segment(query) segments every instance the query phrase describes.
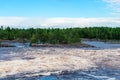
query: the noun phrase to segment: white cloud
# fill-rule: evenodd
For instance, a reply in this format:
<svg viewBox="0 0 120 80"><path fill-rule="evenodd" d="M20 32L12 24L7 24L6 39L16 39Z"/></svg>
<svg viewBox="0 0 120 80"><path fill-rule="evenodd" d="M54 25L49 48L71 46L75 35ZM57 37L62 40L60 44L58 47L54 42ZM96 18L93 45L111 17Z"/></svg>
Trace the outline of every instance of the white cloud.
<svg viewBox="0 0 120 80"><path fill-rule="evenodd" d="M9 26L16 27L21 26L23 28L33 27L37 28L35 27L42 28L46 28L50 27L57 28L74 27L78 27L93 26L110 26L115 27L113 26L117 27L115 26L120 26L120 19L118 18L43 18L45 19L41 18L30 18L14 17L0 17L0 25Z"/></svg>
<svg viewBox="0 0 120 80"><path fill-rule="evenodd" d="M119 4L120 2L120 0L102 0L108 2L108 3L112 3Z"/></svg>
<svg viewBox="0 0 120 80"><path fill-rule="evenodd" d="M112 9L114 14L116 14L120 15L120 0L101 0L107 3L110 9L111 8Z"/></svg>
<svg viewBox="0 0 120 80"><path fill-rule="evenodd" d="M1 25L5 26L3 25L8 26L12 26L17 25L21 22L25 20L27 18L17 17L0 17L0 25Z"/></svg>
<svg viewBox="0 0 120 80"><path fill-rule="evenodd" d="M120 0L102 0L105 1L112 4L112 3L116 4L120 4Z"/></svg>

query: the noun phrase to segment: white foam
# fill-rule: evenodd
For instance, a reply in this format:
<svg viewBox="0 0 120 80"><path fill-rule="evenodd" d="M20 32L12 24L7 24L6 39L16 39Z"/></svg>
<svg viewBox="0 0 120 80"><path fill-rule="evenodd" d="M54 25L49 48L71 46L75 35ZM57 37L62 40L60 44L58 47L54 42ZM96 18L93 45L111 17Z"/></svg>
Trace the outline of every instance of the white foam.
<svg viewBox="0 0 120 80"><path fill-rule="evenodd" d="M119 54L120 49L114 49L108 50L110 49L100 50L85 50L76 48L44 48L38 49L30 48L28 49L10 49L0 50L1 56L5 56L3 57L6 58L10 57L12 59L9 61L0 61L0 77L4 77L8 75L14 75L19 73L28 72L34 72L37 74L31 74L34 75L48 75L61 72L62 71L69 71L80 70L80 69L84 70L89 69L93 67L97 67L98 64L103 67L108 68L106 67L118 68L119 70L120 64L120 52ZM25 59L21 59L24 57L34 57L34 58L29 60ZM104 77L105 79L105 76L93 76L95 77L103 78ZM107 79L112 79L114 80L114 78L109 78ZM14 53L13 55L11 54ZM27 76L29 76L28 74ZM94 75L90 75L92 76ZM21 50L23 51L20 51ZM11 53L8 53L9 52ZM4 54L5 53L7 54Z"/></svg>

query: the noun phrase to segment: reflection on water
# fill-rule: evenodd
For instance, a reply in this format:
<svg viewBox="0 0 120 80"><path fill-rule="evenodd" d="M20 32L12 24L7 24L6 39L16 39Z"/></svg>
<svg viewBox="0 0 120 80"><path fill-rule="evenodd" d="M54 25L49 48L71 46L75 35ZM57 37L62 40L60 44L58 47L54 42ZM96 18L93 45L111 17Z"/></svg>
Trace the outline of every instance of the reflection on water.
<svg viewBox="0 0 120 80"><path fill-rule="evenodd" d="M120 48L120 44L116 44L110 43L99 41L82 41L83 43L94 46L98 48Z"/></svg>

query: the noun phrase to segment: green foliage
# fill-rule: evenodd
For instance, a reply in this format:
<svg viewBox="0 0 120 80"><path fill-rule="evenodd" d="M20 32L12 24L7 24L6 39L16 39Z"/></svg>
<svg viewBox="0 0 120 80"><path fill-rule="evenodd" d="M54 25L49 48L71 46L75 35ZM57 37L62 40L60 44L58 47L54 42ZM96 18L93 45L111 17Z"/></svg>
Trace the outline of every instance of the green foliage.
<svg viewBox="0 0 120 80"><path fill-rule="evenodd" d="M25 40L29 40L31 44L34 43L40 43L45 44L43 43L58 44L65 44L76 43L81 41L81 38L95 39L110 40L120 40L120 27L115 28L105 27L97 27L81 28L74 28L58 29L59 28L53 29L49 29L51 28L45 29L36 28L38 29L31 28L27 29L18 29L7 27L8 28L3 28L3 26L1 26L0 31L0 39L3 40L14 40L18 39L23 41Z"/></svg>
<svg viewBox="0 0 120 80"><path fill-rule="evenodd" d="M33 34L30 40L30 45L34 44L32 43L37 43L38 41L37 35Z"/></svg>
<svg viewBox="0 0 120 80"><path fill-rule="evenodd" d="M0 47L1 45L1 39L0 41Z"/></svg>

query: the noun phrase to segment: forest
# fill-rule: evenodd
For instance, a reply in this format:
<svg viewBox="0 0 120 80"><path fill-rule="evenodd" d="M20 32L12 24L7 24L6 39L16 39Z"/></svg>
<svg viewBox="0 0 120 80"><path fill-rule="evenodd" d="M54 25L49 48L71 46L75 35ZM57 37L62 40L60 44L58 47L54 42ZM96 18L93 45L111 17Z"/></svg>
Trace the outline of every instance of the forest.
<svg viewBox="0 0 120 80"><path fill-rule="evenodd" d="M45 44L43 43L58 44L65 44L81 42L81 38L93 39L108 40L120 40L120 27L114 27L116 28L108 27L93 27L77 28L66 28L62 29L56 28L49 28L45 29L39 28L34 28L36 29L32 28L27 29L13 28L8 27L4 28L2 25L0 28L0 40L15 40L23 42L30 41L31 45L33 43L41 43Z"/></svg>

